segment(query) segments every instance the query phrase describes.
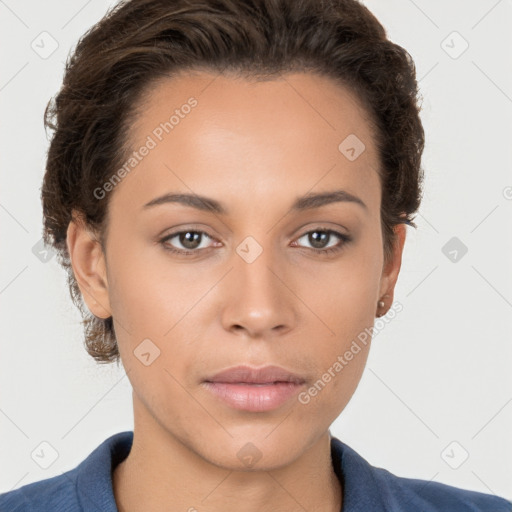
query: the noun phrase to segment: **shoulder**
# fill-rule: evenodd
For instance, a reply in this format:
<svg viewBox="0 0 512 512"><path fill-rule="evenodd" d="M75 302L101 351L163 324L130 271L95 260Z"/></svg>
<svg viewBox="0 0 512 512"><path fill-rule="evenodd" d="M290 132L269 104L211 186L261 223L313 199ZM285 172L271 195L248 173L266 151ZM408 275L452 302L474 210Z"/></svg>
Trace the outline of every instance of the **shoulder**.
<svg viewBox="0 0 512 512"><path fill-rule="evenodd" d="M338 439L331 436L331 449L333 465L339 477L343 481L344 504L344 511L350 512L354 510L408 512L412 510L424 512L512 512L512 502L498 496L464 489L437 482L397 476L383 468L372 466L354 450Z"/></svg>
<svg viewBox="0 0 512 512"><path fill-rule="evenodd" d="M457 512L512 512L512 503L498 496L464 489L433 481L401 477L397 476L382 468L374 468L374 475L375 481L380 490L388 499L390 503L394 503L402 508L395 510L420 510L424 512L440 512L444 511Z"/></svg>
<svg viewBox="0 0 512 512"><path fill-rule="evenodd" d="M0 512L81 512L86 510L106 512L117 512L112 483L112 469L128 455L133 439L133 432L125 431L111 436L104 441L75 468L56 476L28 484L9 492L0 494Z"/></svg>
<svg viewBox="0 0 512 512"><path fill-rule="evenodd" d="M39 512L51 510L55 512L70 512L81 509L76 507L76 494L75 490L76 480L76 468L60 475L25 485L15 490L6 493L0 494L0 512Z"/></svg>

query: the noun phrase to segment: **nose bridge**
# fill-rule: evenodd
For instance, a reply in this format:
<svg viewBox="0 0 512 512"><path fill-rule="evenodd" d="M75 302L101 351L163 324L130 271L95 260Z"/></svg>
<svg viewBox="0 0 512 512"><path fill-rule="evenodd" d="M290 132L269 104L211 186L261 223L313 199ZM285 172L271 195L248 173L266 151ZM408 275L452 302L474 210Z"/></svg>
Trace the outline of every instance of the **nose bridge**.
<svg viewBox="0 0 512 512"><path fill-rule="evenodd" d="M239 260L236 265L236 273L243 298L254 300L256 306L259 302L262 307L268 302L268 307L272 306L271 302L276 298L276 294L281 293L277 290L280 284L274 274L271 269L276 267L275 262L276 258L272 253L272 249L267 246L256 256L254 260L247 260L238 254ZM254 252L257 249L250 247L248 253ZM238 249L241 253L243 247Z"/></svg>
<svg viewBox="0 0 512 512"><path fill-rule="evenodd" d="M233 292L229 294L230 301L223 310L223 322L226 329L238 329L243 328L254 336L261 335L265 336L278 329L281 331L290 329L295 318L293 300L293 295L283 283L280 269L279 259L271 246L271 237L266 238L266 243L257 241L254 237L247 237L236 247L234 256L234 267L231 273L231 281L233 285Z"/></svg>

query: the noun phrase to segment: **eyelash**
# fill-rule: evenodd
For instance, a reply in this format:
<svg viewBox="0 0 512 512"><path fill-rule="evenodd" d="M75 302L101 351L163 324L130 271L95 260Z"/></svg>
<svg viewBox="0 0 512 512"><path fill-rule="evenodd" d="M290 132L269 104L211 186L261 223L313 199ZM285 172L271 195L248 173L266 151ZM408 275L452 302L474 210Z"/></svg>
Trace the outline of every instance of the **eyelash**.
<svg viewBox="0 0 512 512"><path fill-rule="evenodd" d="M299 239L311 233L319 232L334 235L341 240L337 245L325 249L305 248L325 257L330 254L337 253L344 249L345 245L352 241L352 237L331 229L319 228L315 229L311 230L304 233L298 237ZM175 254L186 256L192 256L205 249L183 250L177 249L165 243L169 240L183 233L198 233L207 237L213 239L207 232L189 229L176 232L166 236L160 240L160 242L165 250Z"/></svg>

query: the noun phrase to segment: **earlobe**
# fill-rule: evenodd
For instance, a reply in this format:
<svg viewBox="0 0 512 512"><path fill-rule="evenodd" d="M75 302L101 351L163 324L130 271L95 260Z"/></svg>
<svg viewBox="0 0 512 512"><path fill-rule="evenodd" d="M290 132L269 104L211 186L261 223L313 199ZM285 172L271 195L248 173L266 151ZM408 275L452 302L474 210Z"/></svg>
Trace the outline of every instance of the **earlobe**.
<svg viewBox="0 0 512 512"><path fill-rule="evenodd" d="M75 278L82 294L83 299L91 313L99 318L109 318L111 314L105 259L101 245L94 235L87 227L83 221L75 217L68 225L67 234L67 246Z"/></svg>

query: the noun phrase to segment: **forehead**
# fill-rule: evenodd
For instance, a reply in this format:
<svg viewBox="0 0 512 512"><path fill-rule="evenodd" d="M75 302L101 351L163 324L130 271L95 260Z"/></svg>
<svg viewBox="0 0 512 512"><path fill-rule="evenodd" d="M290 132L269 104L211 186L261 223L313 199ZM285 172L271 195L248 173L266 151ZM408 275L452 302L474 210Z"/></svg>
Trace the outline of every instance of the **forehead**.
<svg viewBox="0 0 512 512"><path fill-rule="evenodd" d="M295 73L280 75L267 80L253 80L233 74L222 75L211 72L198 70L179 73L171 78L160 79L148 85L138 107L139 115L134 134L141 135L155 128L154 121L168 121L173 113L180 114L187 101L193 99L197 106L178 117L196 117L205 128L214 127L242 133L249 131L254 138L257 130L265 131L271 139L279 131L283 136L287 133L307 132L305 122L311 126L307 138L319 130L319 136L325 136L329 130L341 137L351 130L371 146L373 137L370 116L352 91L328 77L310 73Z"/></svg>
<svg viewBox="0 0 512 512"><path fill-rule="evenodd" d="M326 77L305 73L288 74L271 80L257 82L234 76L195 71L160 80L149 87L138 107L136 120L132 126L129 139L132 152L151 140L152 148L119 187L130 190L140 204L168 191L177 190L211 196L240 198L250 192L255 199L272 191L279 193L285 190L295 197L305 194L309 189L326 190L343 185L362 196L367 204L375 201L380 193L378 177L378 161L369 115L350 91Z"/></svg>

